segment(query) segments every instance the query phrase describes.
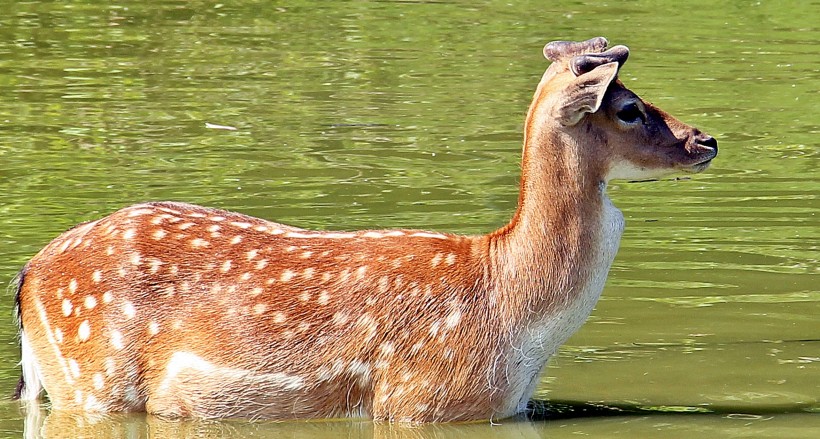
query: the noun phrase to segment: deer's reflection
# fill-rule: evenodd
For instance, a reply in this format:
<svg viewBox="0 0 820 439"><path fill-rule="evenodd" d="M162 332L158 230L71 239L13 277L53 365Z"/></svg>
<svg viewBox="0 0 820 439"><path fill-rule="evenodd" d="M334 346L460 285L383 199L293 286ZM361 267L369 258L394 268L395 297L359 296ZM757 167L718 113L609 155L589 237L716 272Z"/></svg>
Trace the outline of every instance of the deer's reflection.
<svg viewBox="0 0 820 439"><path fill-rule="evenodd" d="M518 438L539 438L535 426L522 417L504 420L501 424L490 424L489 420L484 422L416 425L379 423L361 419L326 420L322 421L251 422L242 420L172 420L142 413L128 413L97 415L79 412L48 411L42 404L33 403L24 405L25 417L25 439L54 438L78 439L83 438L105 439L182 438L202 439L232 437L285 437L297 439L322 438L373 438L396 439L421 439L442 437L472 439L503 437Z"/></svg>

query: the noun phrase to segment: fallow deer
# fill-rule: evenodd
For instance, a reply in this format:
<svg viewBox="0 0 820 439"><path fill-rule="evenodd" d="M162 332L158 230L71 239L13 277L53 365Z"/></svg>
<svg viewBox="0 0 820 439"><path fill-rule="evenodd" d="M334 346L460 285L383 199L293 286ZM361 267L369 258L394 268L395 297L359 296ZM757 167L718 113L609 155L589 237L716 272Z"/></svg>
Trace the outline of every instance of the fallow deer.
<svg viewBox="0 0 820 439"><path fill-rule="evenodd" d="M601 37L582 42L551 42L543 51L551 63L538 85L525 119L522 172L517 210L508 224L483 236L467 236L418 230L311 231L226 211L175 202L154 202L130 206L98 220L80 224L52 241L26 264L17 277L16 309L20 327L22 375L17 394L23 400L36 400L45 389L54 410L97 412L144 411L162 416L214 418L234 417L271 419L360 416L389 421L424 422L506 418L523 410L536 387L540 371L563 342L582 325L599 298L624 227L624 218L605 194L610 179L649 179L677 171L702 172L717 154L717 141L640 99L616 78L629 53L625 46L608 47Z"/></svg>

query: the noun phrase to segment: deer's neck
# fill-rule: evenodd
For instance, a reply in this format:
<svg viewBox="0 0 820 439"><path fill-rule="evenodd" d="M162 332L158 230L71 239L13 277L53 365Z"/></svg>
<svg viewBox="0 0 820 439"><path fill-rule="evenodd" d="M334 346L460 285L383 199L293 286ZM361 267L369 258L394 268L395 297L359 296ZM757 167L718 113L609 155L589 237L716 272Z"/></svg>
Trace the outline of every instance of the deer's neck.
<svg viewBox="0 0 820 439"><path fill-rule="evenodd" d="M582 147L557 134L537 132L528 125L525 141L521 190L517 211L508 225L488 236L488 258L490 262L491 301L508 326L502 330L507 337L509 371L501 380L506 381L508 392L501 404L501 411L507 413L523 410L536 386L539 374L549 358L586 320L600 296L610 266L615 256L623 228L623 217L606 196L603 173L593 167L594 160L583 160Z"/></svg>
<svg viewBox="0 0 820 439"><path fill-rule="evenodd" d="M571 309L583 323L599 295L607 272L616 252L623 225L623 218L606 196L602 172L582 157L583 148L558 134L540 132L528 125L525 141L521 190L518 208L510 223L490 236L489 246L493 277L502 307L512 320L529 322ZM572 331L578 328L565 328Z"/></svg>

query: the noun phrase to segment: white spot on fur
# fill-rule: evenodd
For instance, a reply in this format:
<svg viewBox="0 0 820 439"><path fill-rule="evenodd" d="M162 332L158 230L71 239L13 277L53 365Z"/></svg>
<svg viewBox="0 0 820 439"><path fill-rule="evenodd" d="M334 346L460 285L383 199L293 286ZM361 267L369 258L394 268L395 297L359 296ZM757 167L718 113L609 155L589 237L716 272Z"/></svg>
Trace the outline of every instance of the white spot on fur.
<svg viewBox="0 0 820 439"><path fill-rule="evenodd" d="M142 257L141 256L138 252L135 252L131 254L130 259L131 264L137 266L141 264Z"/></svg>
<svg viewBox="0 0 820 439"><path fill-rule="evenodd" d="M149 323L148 328L148 332L150 336L154 336L158 334L159 330L159 323L153 321Z"/></svg>
<svg viewBox="0 0 820 439"><path fill-rule="evenodd" d="M446 260L445 259L446 264L451 266L455 264L456 260L456 255L452 253L451 253L447 255Z"/></svg>
<svg viewBox="0 0 820 439"><path fill-rule="evenodd" d="M88 321L89 320L84 320L80 325L78 329L78 338L80 342L84 342L88 340L90 336L90 325Z"/></svg>
<svg viewBox="0 0 820 439"><path fill-rule="evenodd" d="M81 373L78 362L74 359L68 359L68 365L70 373L73 378L79 378Z"/></svg>
<svg viewBox="0 0 820 439"><path fill-rule="evenodd" d="M237 235L233 237L230 242L231 244L235 245L241 242L243 238L242 237L241 235Z"/></svg>
<svg viewBox="0 0 820 439"><path fill-rule="evenodd" d="M181 224L177 227L181 230L186 230L196 225L196 223L190 222L186 222Z"/></svg>
<svg viewBox="0 0 820 439"><path fill-rule="evenodd" d="M278 323L279 324L283 323L287 320L287 316L282 312L277 312L273 314L273 319L274 323Z"/></svg>
<svg viewBox="0 0 820 439"><path fill-rule="evenodd" d="M415 232L409 236L416 237L430 238L437 239L449 239L448 236L436 233L422 232Z"/></svg>
<svg viewBox="0 0 820 439"><path fill-rule="evenodd" d="M362 266L357 269L356 274L356 279L359 280L363 280L365 277L368 266Z"/></svg>
<svg viewBox="0 0 820 439"><path fill-rule="evenodd" d="M73 308L73 306L69 299L63 299L62 304L62 311L64 316L67 317L71 315Z"/></svg>
<svg viewBox="0 0 820 439"><path fill-rule="evenodd" d="M150 267L150 272L154 274L158 272L162 264L164 263L160 260L155 258L151 260Z"/></svg>
<svg viewBox="0 0 820 439"><path fill-rule="evenodd" d="M110 341L112 345L116 350L120 350L123 349L124 345L123 336L121 332L117 330L113 330L110 337Z"/></svg>
<svg viewBox="0 0 820 439"><path fill-rule="evenodd" d="M258 261L257 261L255 265L255 269L257 270L261 270L265 268L268 264L268 260L266 259L262 259Z"/></svg>
<svg viewBox="0 0 820 439"><path fill-rule="evenodd" d="M95 297L89 295L88 297L87 295L84 301L84 304L87 309L92 309L97 305L97 301Z"/></svg>
<svg viewBox="0 0 820 439"><path fill-rule="evenodd" d="M103 295L102 297L103 303L107 304L113 301L113 295L110 291L106 291Z"/></svg>
<svg viewBox="0 0 820 439"><path fill-rule="evenodd" d="M232 261L231 260L228 260L224 261L220 268L220 270L222 273L226 273L230 270L232 265Z"/></svg>
<svg viewBox="0 0 820 439"><path fill-rule="evenodd" d="M94 272L92 274L92 281L95 283L100 283L102 280L102 271L100 270L94 270Z"/></svg>
<svg viewBox="0 0 820 439"><path fill-rule="evenodd" d="M438 334L441 326L441 322L439 321L435 321L437 322L432 323L429 330L430 334L432 337L436 337Z"/></svg>
<svg viewBox="0 0 820 439"><path fill-rule="evenodd" d="M136 235L136 230L132 228L128 229L123 232L123 238L127 240L129 240L133 239Z"/></svg>
<svg viewBox="0 0 820 439"><path fill-rule="evenodd" d="M158 241L163 239L167 234L166 230L160 229L156 229L152 234L153 239Z"/></svg>
<svg viewBox="0 0 820 439"><path fill-rule="evenodd" d="M102 390L105 384L103 375L100 373L94 373L92 381L93 381L93 385L96 390Z"/></svg>
<svg viewBox="0 0 820 439"><path fill-rule="evenodd" d="M253 310L255 314L259 315L265 312L267 308L267 305L262 303L258 303L254 305Z"/></svg>
<svg viewBox="0 0 820 439"><path fill-rule="evenodd" d="M69 285L68 289L70 294L74 294L76 291L78 287L78 283L77 280L72 278L69 283Z"/></svg>
<svg viewBox="0 0 820 439"><path fill-rule="evenodd" d="M283 282L287 282L291 280L295 275L295 273L289 269L287 269L282 272L280 279Z"/></svg>
<svg viewBox="0 0 820 439"><path fill-rule="evenodd" d="M259 250L257 249L253 249L247 252L247 260L250 261L257 257Z"/></svg>
<svg viewBox="0 0 820 439"><path fill-rule="evenodd" d="M135 217L149 214L154 213L154 210L147 208L135 208L130 211L127 216L130 217Z"/></svg>
<svg viewBox="0 0 820 439"><path fill-rule="evenodd" d="M319 295L318 299L317 301L319 305L326 305L329 303L330 299L330 295L327 290L323 290Z"/></svg>
<svg viewBox="0 0 820 439"><path fill-rule="evenodd" d="M390 279L386 276L382 276L379 278L378 285L378 291L381 293L386 293L389 289Z"/></svg>
<svg viewBox="0 0 820 439"><path fill-rule="evenodd" d="M209 246L209 242L201 238L194 238L191 242L191 246L194 248L202 248L207 247Z"/></svg>
<svg viewBox="0 0 820 439"><path fill-rule="evenodd" d="M86 397L86 401L83 408L87 412L102 412L106 411L106 407L98 401L94 395L89 395Z"/></svg>
<svg viewBox="0 0 820 439"><path fill-rule="evenodd" d="M460 310L455 310L449 314L445 319L445 328L452 329L456 327L460 323L462 315Z"/></svg>
<svg viewBox="0 0 820 439"><path fill-rule="evenodd" d="M343 325L349 321L349 314L341 311L339 312L334 313L333 318L333 323L337 325Z"/></svg>
<svg viewBox="0 0 820 439"><path fill-rule="evenodd" d="M136 310L132 302L128 301L125 301L122 306L122 310L125 316L129 319L133 318L136 314Z"/></svg>
<svg viewBox="0 0 820 439"><path fill-rule="evenodd" d="M61 344L62 343L64 338L62 330L59 328L55 328L54 331L54 337L57 342L57 343Z"/></svg>
<svg viewBox="0 0 820 439"><path fill-rule="evenodd" d="M441 253L436 253L436 255L432 258L431 263L432 267L434 268L438 266L441 263L443 256Z"/></svg>
<svg viewBox="0 0 820 439"><path fill-rule="evenodd" d="M231 222L230 224L236 227L243 229L247 229L251 227L253 225L252 224L247 222L243 222L235 221L236 222Z"/></svg>

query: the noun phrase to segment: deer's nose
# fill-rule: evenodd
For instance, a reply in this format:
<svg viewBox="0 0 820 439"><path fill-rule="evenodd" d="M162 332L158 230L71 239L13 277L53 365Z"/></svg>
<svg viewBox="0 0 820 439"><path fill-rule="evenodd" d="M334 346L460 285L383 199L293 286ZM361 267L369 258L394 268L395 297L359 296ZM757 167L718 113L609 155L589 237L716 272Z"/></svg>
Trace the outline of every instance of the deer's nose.
<svg viewBox="0 0 820 439"><path fill-rule="evenodd" d="M713 137L705 133L698 133L695 140L697 144L708 147L713 149L715 154L717 154L718 146L717 140Z"/></svg>

